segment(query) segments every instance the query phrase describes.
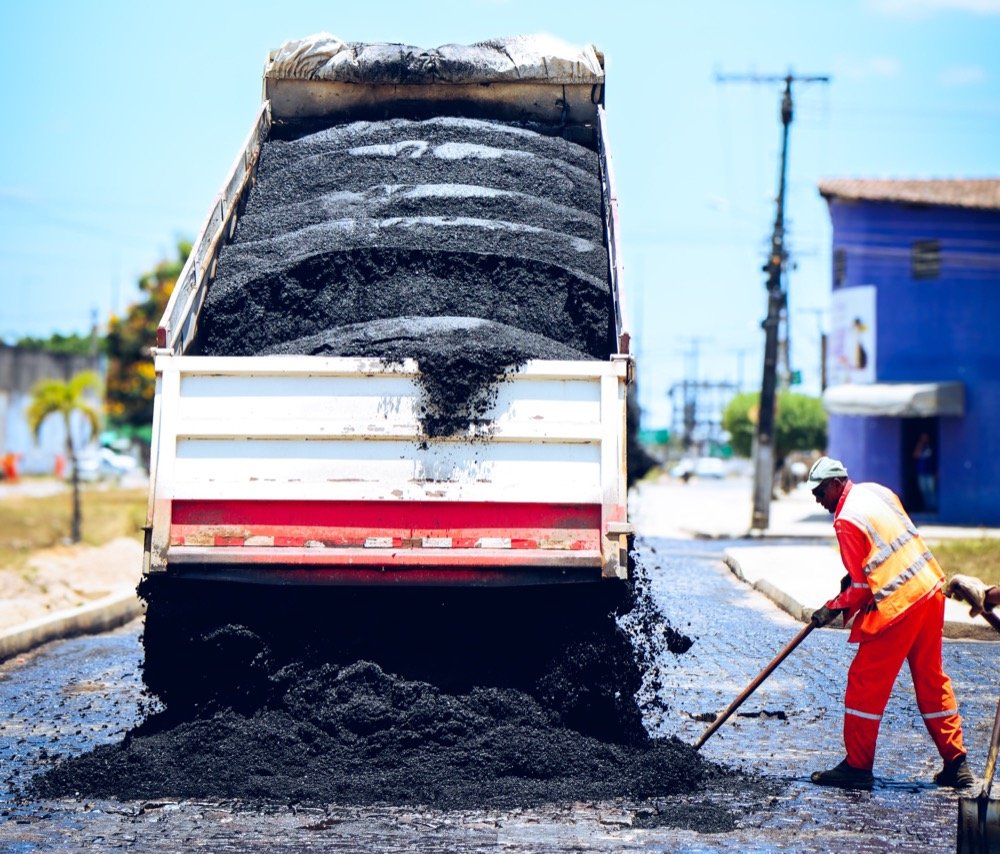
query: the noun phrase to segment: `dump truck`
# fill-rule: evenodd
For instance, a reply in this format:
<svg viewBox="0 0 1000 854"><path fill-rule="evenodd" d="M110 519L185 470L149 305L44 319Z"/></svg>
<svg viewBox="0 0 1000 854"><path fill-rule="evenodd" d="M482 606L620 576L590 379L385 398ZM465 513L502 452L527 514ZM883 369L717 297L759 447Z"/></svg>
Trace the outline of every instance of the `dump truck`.
<svg viewBox="0 0 1000 854"><path fill-rule="evenodd" d="M627 513L627 393L635 368L623 315L617 203L604 104L604 55L593 46L570 46L550 37L523 37L427 50L403 45L349 43L323 33L283 44L265 62L262 103L243 146L218 191L160 321L153 355L156 381L143 573L146 684L168 702L219 680L253 691L253 668L262 656L355 655L426 678L461 682L469 669L511 675L551 641L566 641L579 625L611 613L627 596L632 529ZM466 342L531 341L533 346L453 363L435 392L427 350L406 348L422 335L438 342L438 356L452 358ZM486 358L486 383L455 404L466 408L456 420L449 395Z"/></svg>

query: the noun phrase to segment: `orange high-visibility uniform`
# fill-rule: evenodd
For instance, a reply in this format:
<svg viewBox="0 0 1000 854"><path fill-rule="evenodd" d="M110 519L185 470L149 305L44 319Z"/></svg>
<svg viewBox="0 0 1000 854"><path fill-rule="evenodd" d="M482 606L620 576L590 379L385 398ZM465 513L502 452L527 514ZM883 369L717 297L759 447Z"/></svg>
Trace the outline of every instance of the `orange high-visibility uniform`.
<svg viewBox="0 0 1000 854"><path fill-rule="evenodd" d="M904 660L908 661L920 712L942 758L949 762L965 754L960 717L952 687L942 665L942 637L944 610L943 573L894 493L875 483L848 484L836 508L834 523L844 563L851 577L851 587L826 605L846 609L845 619L857 612L850 639L860 645L849 671L845 702L844 736L848 765L869 771L873 766L879 726L894 683Z"/></svg>

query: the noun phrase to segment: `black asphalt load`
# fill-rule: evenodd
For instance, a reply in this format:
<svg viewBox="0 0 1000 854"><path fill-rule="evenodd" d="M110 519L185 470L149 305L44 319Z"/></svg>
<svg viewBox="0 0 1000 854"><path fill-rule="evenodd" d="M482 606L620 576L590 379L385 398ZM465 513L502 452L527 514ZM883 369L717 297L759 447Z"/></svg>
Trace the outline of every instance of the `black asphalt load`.
<svg viewBox="0 0 1000 854"><path fill-rule="evenodd" d="M219 270L200 318L200 345L207 354L248 355L341 326L395 317L446 316L482 318L546 337L603 360L615 347L597 156L593 151L563 139L514 125L461 119L442 119L419 122L400 120L356 123L287 140L265 142L254 186L233 241L221 252Z"/></svg>
<svg viewBox="0 0 1000 854"><path fill-rule="evenodd" d="M493 401L498 382L529 359L607 359L617 346L603 227L599 166L596 152L538 128L460 118L441 118L423 121L358 122L300 135L289 129L263 144L255 181L232 241L220 253L219 268L200 315L196 350L207 355L302 354L380 357L388 363L417 358L423 395L421 423L429 438L463 433Z"/></svg>

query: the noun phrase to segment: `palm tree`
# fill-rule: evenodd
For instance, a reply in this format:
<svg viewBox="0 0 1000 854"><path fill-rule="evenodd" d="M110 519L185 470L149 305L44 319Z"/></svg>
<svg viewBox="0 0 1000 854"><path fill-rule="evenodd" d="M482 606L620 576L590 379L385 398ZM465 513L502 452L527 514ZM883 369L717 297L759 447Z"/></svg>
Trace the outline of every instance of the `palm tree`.
<svg viewBox="0 0 1000 854"><path fill-rule="evenodd" d="M78 543L81 538L81 517L78 460L71 427L71 416L74 411L79 412L89 423L94 436L100 427L100 410L85 397L87 391L99 391L101 387L100 379L94 371L84 371L65 381L50 379L41 380L34 386L27 414L29 425L37 441L42 423L49 415L57 413L62 415L65 427L67 456L70 461L72 470L72 513L71 542Z"/></svg>

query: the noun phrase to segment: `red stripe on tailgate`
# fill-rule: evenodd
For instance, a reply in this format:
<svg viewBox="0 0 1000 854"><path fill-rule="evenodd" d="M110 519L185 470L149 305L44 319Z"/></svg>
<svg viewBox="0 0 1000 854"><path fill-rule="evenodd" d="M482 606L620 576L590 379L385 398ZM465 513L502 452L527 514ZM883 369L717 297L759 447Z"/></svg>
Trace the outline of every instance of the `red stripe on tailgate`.
<svg viewBox="0 0 1000 854"><path fill-rule="evenodd" d="M423 538L451 538L452 548L476 548L480 540L509 539L511 549L599 549L601 509L599 505L581 504L426 502L203 501L177 500L173 504L170 542L175 545L242 545L249 539L269 538L274 547L303 545L311 540L332 547L361 546L370 538L391 538L395 547L421 548Z"/></svg>
<svg viewBox="0 0 1000 854"><path fill-rule="evenodd" d="M172 521L178 524L304 526L442 530L449 528L465 529L556 528L599 528L601 508L596 504L566 504L475 502L311 501L184 500L179 499L172 502Z"/></svg>

